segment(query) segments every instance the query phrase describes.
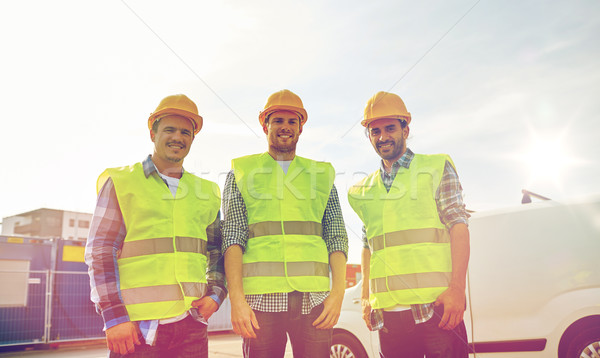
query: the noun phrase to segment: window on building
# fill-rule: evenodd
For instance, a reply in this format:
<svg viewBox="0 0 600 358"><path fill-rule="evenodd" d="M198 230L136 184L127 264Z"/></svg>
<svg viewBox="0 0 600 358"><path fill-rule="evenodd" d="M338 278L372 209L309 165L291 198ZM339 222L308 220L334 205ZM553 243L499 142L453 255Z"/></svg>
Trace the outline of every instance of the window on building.
<svg viewBox="0 0 600 358"><path fill-rule="evenodd" d="M80 228L89 228L89 226L90 222L86 220L82 220L78 222L79 229Z"/></svg>
<svg viewBox="0 0 600 358"><path fill-rule="evenodd" d="M70 219L69 221L69 225L70 227L74 227L75 225L75 221L74 219Z"/></svg>
<svg viewBox="0 0 600 358"><path fill-rule="evenodd" d="M60 219L56 217L47 217L46 220L46 224L50 226L59 226L61 223Z"/></svg>

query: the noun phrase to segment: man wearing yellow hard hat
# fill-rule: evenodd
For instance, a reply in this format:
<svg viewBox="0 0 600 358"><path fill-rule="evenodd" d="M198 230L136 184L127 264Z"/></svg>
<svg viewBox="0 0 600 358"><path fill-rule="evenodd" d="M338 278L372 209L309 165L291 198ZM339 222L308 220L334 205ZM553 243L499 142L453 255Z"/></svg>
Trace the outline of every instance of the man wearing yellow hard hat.
<svg viewBox="0 0 600 358"><path fill-rule="evenodd" d="M345 270L348 242L337 193L334 184L335 171L330 163L311 160L296 155L296 145L308 116L300 98L288 89L271 94L259 116L259 121L267 138L268 152L234 159L225 183L222 231L226 273L231 302L231 318L234 331L242 336L244 357L263 358L276 358L284 356L288 334L295 357L329 357L333 327L338 320L345 287Z"/></svg>
<svg viewBox="0 0 600 358"><path fill-rule="evenodd" d="M88 265L92 290L91 298L105 322L106 338L111 357L207 357L207 319L216 311L226 295L223 260L220 251L220 198L218 184L199 178L183 169L183 161L189 152L194 139L202 127L203 121L194 102L184 95L173 95L163 99L147 121L155 151L143 161L129 166L106 169L100 176L97 184L98 198L85 251L85 260Z"/></svg>
<svg viewBox="0 0 600 358"><path fill-rule="evenodd" d="M452 160L447 154L426 155L416 154L406 147L411 116L401 98L394 93L378 92L367 103L362 124L373 147L382 160L377 170L353 186L349 191L348 199L353 209L363 221L362 288L362 316L370 329L378 331L382 357L468 357L467 338L463 318L465 307L465 279L469 256L469 232L467 226L468 214L462 201L462 188Z"/></svg>

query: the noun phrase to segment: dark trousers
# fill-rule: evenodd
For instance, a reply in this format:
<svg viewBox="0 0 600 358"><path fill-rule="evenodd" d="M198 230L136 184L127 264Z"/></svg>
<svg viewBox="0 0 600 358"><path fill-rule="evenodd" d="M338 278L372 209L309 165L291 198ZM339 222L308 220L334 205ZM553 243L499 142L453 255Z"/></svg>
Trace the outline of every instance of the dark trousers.
<svg viewBox="0 0 600 358"><path fill-rule="evenodd" d="M186 358L190 357L200 358L204 358L208 357L208 348L207 325L196 321L191 315L180 321L164 325L159 325L154 346L143 344L135 347L135 352L127 355L122 355L111 352L109 358L160 358L164 357L171 358Z"/></svg>
<svg viewBox="0 0 600 358"><path fill-rule="evenodd" d="M383 312L384 328L379 331L380 353L383 358L429 358L468 358L468 344L465 326L463 321L451 331L440 329L438 325L443 314L443 306L435 307L434 316L426 323L415 324L411 310L396 312Z"/></svg>
<svg viewBox="0 0 600 358"><path fill-rule="evenodd" d="M332 329L320 330L312 326L313 321L323 312L323 304L316 307L307 315L301 315L302 297L302 292L293 292L288 295L288 312L274 312L276 313L255 311L260 330L255 329L257 339L243 339L243 353L245 358L275 358L284 357L287 340L287 335L289 335L294 358L328 358L332 339Z"/></svg>

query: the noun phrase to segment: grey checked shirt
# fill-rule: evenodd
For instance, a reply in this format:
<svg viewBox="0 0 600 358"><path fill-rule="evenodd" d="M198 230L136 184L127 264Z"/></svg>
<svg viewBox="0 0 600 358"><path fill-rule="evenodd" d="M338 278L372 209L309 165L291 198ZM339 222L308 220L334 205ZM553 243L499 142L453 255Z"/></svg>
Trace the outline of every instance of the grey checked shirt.
<svg viewBox="0 0 600 358"><path fill-rule="evenodd" d="M223 200L223 210L224 218L221 226L223 242L222 251L224 255L229 246L238 244L245 250L249 234L248 229L247 210L240 191L237 186L233 169L227 175L224 189ZM347 257L348 247L348 239L336 189L333 185L322 220L323 236L329 254L341 250ZM288 310L288 293L271 293L269 294L245 295L246 301L253 310L265 312L283 312ZM329 292L317 292L303 293L302 314L309 314L312 309L323 302L328 297Z"/></svg>

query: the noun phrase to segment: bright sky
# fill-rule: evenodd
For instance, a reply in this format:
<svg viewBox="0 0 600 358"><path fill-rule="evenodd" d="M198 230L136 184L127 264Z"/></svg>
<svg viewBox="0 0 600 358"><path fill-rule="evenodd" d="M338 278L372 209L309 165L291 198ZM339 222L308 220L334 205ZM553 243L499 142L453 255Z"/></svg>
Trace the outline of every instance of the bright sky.
<svg viewBox="0 0 600 358"><path fill-rule="evenodd" d="M360 222L347 203L346 192L350 185L378 167L379 161L359 124L366 101L380 89L401 95L413 117L408 145L416 153L450 153L462 180L467 207L476 211L519 205L523 187L559 201L599 194L600 74L600 1L578 1L353 1L221 1L108 1L4 1L0 3L0 27L2 50L0 61L0 93L3 115L0 137L3 169L0 178L0 218L43 207L91 213L95 206L95 178L104 168L132 164L153 151L145 121L164 96L183 92L197 103L205 124L184 164L187 170L223 185L232 158L266 150L266 140L256 117L270 94L285 87L300 95L308 112L308 121L299 143L297 155L332 162L338 173L336 182L350 239L350 262L360 262Z"/></svg>

